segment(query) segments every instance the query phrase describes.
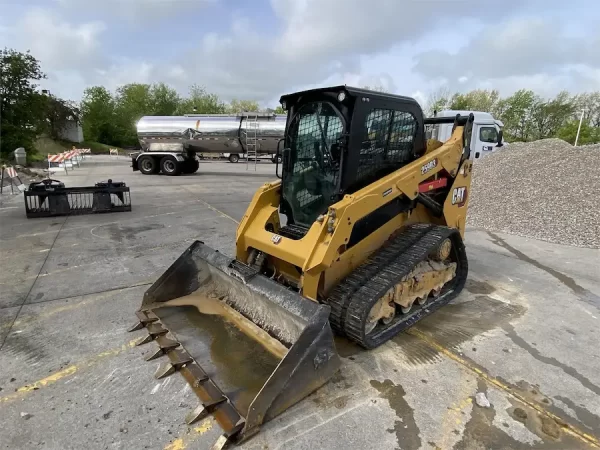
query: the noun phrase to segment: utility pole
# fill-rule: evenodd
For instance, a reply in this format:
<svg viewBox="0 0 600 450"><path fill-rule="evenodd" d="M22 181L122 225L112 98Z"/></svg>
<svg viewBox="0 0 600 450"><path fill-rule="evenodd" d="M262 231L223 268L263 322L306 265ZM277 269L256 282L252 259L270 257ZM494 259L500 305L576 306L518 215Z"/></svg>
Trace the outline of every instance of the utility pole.
<svg viewBox="0 0 600 450"><path fill-rule="evenodd" d="M575 147L577 146L581 128L585 110L582 110L580 118L579 124L575 141L574 145Z"/></svg>

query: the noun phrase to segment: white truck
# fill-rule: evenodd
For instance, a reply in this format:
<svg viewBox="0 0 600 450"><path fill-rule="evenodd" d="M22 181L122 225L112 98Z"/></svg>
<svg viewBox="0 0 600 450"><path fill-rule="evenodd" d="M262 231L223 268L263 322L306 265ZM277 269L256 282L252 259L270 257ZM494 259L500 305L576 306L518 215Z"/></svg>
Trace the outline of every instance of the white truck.
<svg viewBox="0 0 600 450"><path fill-rule="evenodd" d="M508 144L503 140L503 128L504 124L499 120L495 119L490 113L478 111L458 110L443 110L433 115L436 117L454 117L458 114L463 115L468 115L473 112L474 118L473 131L471 139L471 159L478 159L482 158ZM438 124L433 126L428 130L429 136L443 142L451 137L452 129L453 124Z"/></svg>

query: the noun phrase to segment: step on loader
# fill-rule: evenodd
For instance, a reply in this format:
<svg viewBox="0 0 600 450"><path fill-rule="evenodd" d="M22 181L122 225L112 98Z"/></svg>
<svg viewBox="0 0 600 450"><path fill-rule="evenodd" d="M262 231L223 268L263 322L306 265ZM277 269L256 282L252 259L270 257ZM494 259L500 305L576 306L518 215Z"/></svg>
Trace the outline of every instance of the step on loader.
<svg viewBox="0 0 600 450"><path fill-rule="evenodd" d="M145 293L134 330L145 328L148 333L141 343L154 342L155 350L147 359L161 359L157 379L179 371L198 397L201 404L185 418L189 424L211 414L225 431L214 447L242 442L257 432L261 426L325 384L342 367L333 335L343 336L368 350L379 346L458 296L464 286L468 269L463 241L472 169L469 144L474 116L425 119L418 103L412 98L337 85L281 96L281 103L287 114L285 137L280 143L281 164L277 164L277 180L265 184L255 193L236 232L236 257L228 257L200 241L194 242ZM453 134L445 143L426 138L425 127L453 122Z"/></svg>

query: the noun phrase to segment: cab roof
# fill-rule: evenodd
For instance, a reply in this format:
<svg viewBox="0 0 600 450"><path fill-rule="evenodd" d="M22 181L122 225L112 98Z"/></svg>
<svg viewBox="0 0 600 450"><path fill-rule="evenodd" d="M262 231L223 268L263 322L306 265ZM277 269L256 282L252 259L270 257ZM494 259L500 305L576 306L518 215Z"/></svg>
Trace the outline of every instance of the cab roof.
<svg viewBox="0 0 600 450"><path fill-rule="evenodd" d="M348 95L356 97L367 96L371 98L389 99L408 103L412 103L420 107L419 103L412 97L404 96L365 89L344 85L339 85L335 86L332 86L300 91L288 94L285 94L280 97L280 103L285 102L294 103L302 96L310 94L325 92L335 93L338 92L345 91Z"/></svg>

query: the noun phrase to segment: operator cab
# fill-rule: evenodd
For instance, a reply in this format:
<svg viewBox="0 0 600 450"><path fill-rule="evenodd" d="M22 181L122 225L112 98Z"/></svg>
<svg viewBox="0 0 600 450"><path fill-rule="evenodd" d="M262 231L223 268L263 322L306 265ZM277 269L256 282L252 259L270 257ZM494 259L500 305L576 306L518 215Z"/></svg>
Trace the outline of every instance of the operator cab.
<svg viewBox="0 0 600 450"><path fill-rule="evenodd" d="M283 148L281 205L280 212L287 217L287 224L306 229L310 228L319 215L326 213L329 206L337 202L345 195L356 191L413 161L425 152L426 144L424 133L423 114L420 105L412 98L344 86L327 87L282 96L280 102L288 114Z"/></svg>

